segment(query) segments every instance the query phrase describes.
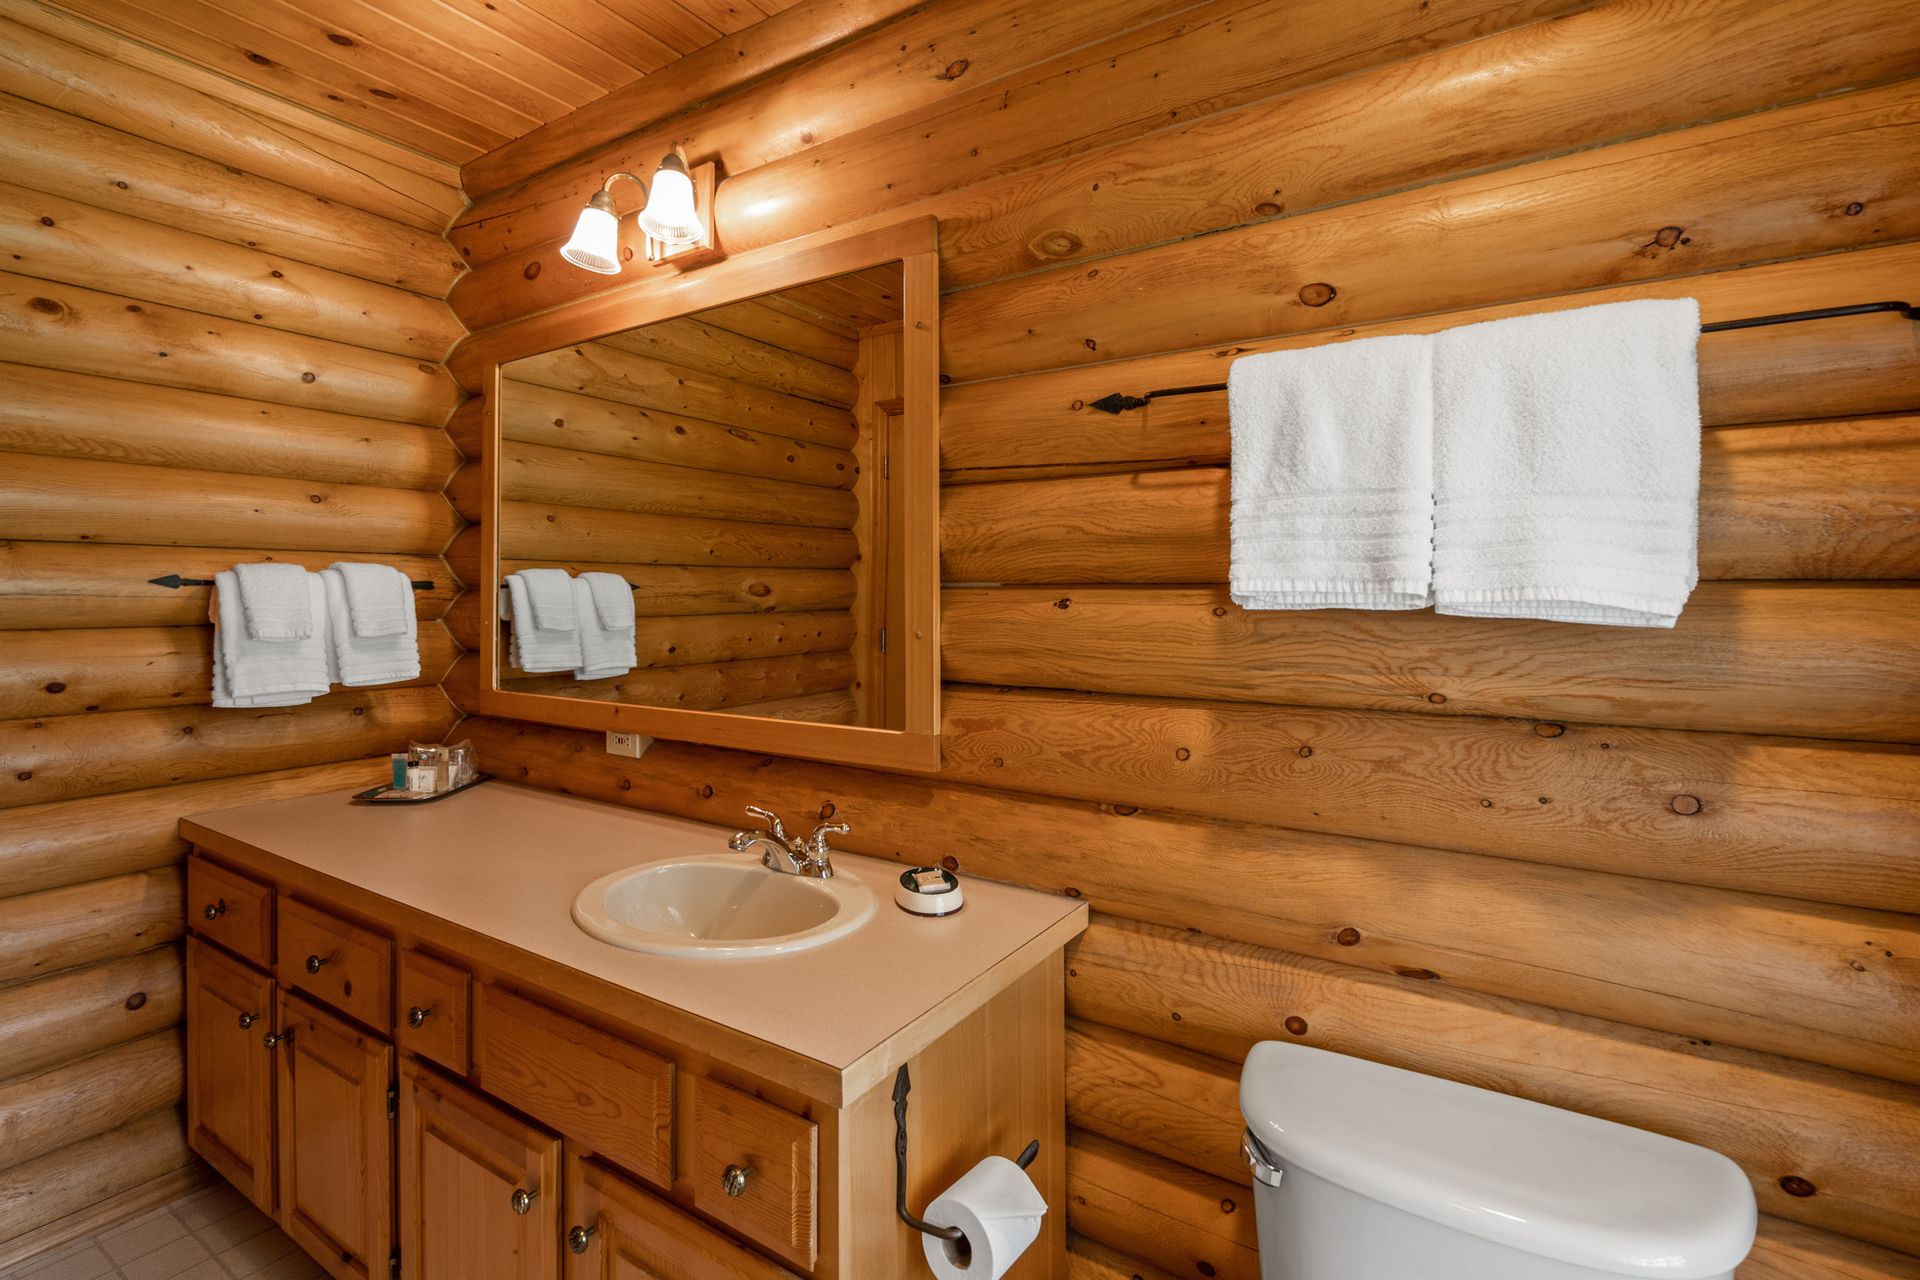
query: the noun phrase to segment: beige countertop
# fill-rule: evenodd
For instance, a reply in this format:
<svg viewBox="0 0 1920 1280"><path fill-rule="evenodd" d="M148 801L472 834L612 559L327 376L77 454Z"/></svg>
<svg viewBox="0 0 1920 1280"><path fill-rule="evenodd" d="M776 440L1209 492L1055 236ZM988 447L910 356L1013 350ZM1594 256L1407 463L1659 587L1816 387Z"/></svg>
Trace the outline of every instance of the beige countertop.
<svg viewBox="0 0 1920 1280"><path fill-rule="evenodd" d="M963 1016L987 988L1002 988L1085 929L1087 907L1077 900L983 880L965 879L966 906L952 917L909 916L891 900L900 865L857 855L835 854L835 874L862 879L879 900L873 919L842 940L783 955L692 959L631 952L594 939L574 925L570 909L581 888L606 874L643 863L726 851L729 829L496 781L442 801L414 806L351 804L346 792L281 801L192 816L180 822L185 839L233 859L266 854L262 869L276 875L275 860L320 876L317 888L343 885L409 908L817 1063L844 1077L852 1096L891 1065L873 1060L890 1043L927 1039Z"/></svg>

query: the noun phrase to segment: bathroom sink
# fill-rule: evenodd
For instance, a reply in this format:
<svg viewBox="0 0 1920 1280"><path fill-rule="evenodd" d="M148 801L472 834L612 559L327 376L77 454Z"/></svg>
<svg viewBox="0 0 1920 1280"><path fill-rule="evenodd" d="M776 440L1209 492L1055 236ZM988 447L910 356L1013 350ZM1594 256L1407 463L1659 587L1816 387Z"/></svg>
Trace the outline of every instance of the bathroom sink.
<svg viewBox="0 0 1920 1280"><path fill-rule="evenodd" d="M576 899L572 914L577 925L596 939L631 950L673 956L764 956L812 948L848 935L875 913L875 895L857 878L844 872L825 881L769 870L752 854L722 854L643 865L613 873L588 885Z"/></svg>

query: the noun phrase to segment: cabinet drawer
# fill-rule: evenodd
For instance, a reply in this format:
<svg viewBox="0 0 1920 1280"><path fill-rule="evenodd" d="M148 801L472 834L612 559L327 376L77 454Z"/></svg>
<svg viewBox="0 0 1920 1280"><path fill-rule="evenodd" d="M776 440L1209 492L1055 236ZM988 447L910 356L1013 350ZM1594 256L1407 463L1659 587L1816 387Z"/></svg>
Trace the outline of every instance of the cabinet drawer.
<svg viewBox="0 0 1920 1280"><path fill-rule="evenodd" d="M474 1025L474 1064L479 1084L486 1091L572 1139L580 1141L632 1173L663 1187L672 1181L671 1121L674 1068L672 1062L631 1042L530 1001L506 989L488 984L478 989Z"/></svg>
<svg viewBox="0 0 1920 1280"><path fill-rule="evenodd" d="M195 855L189 858L187 874L187 904L188 922L195 932L260 965L273 965L272 928L273 888Z"/></svg>
<svg viewBox="0 0 1920 1280"><path fill-rule="evenodd" d="M703 1280L794 1280L791 1272L730 1239L662 1199L637 1186L595 1160L567 1156L566 1193L568 1234L580 1244L577 1254L570 1241L566 1274L569 1280L599 1280L603 1277L699 1277Z"/></svg>
<svg viewBox="0 0 1920 1280"><path fill-rule="evenodd" d="M276 972L281 985L299 989L384 1034L392 1030L392 942L381 935L302 902L282 899L278 906L279 958Z"/></svg>
<svg viewBox="0 0 1920 1280"><path fill-rule="evenodd" d="M413 948L404 948L399 955L396 1038L401 1047L464 1076L470 1070L469 1041L471 977L466 971Z"/></svg>
<svg viewBox="0 0 1920 1280"><path fill-rule="evenodd" d="M685 1171L692 1188L695 1207L790 1262L811 1270L816 1256L816 1172L817 1126L811 1121L712 1079L700 1078L685 1083L691 1094L690 1167Z"/></svg>

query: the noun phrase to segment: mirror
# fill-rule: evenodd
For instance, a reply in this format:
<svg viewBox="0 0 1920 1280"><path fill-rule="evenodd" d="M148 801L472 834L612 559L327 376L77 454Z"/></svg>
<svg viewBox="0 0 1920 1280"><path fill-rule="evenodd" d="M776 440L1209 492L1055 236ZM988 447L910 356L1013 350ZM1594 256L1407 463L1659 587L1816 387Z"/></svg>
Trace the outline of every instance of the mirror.
<svg viewBox="0 0 1920 1280"><path fill-rule="evenodd" d="M492 576L501 614L482 660L492 674L489 713L860 763L937 767L936 301L930 227L924 249L870 235L812 251L764 250L662 283L635 285L624 317L597 295L567 341L559 316L537 317L515 341L502 336L491 379Z"/></svg>

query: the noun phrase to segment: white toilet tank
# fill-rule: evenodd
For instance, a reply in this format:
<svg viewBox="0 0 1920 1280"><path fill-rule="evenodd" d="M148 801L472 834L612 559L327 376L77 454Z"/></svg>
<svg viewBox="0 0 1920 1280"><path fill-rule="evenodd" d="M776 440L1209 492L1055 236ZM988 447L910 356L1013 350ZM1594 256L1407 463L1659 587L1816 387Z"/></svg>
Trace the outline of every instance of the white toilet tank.
<svg viewBox="0 0 1920 1280"><path fill-rule="evenodd" d="M1729 1280L1754 1243L1758 1212L1750 1183L1733 1161L1700 1146L1533 1102L1301 1045L1269 1041L1255 1046L1245 1065L1240 1094L1254 1183L1262 1280L1577 1280L1621 1276L1684 1280Z"/></svg>

